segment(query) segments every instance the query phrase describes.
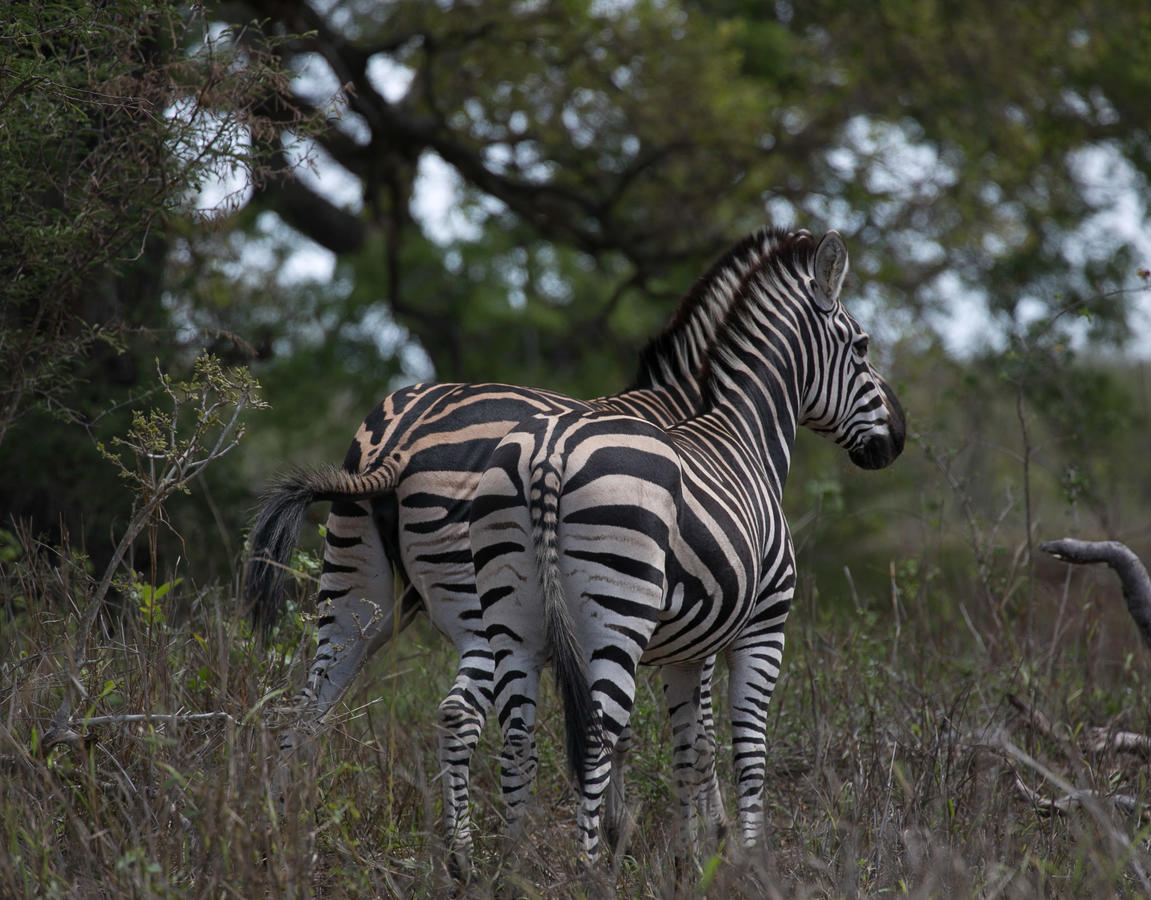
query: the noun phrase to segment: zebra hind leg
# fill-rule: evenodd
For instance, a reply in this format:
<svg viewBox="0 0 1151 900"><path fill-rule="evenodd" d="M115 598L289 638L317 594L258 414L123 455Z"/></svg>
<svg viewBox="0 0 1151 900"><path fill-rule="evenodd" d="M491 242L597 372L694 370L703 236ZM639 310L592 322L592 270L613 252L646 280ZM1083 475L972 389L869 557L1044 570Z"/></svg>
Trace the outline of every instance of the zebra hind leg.
<svg viewBox="0 0 1151 900"><path fill-rule="evenodd" d="M580 793L580 804L577 817L579 847L582 866L581 887L585 895L590 897L609 896L611 892L607 872L600 864L602 854L600 834L604 795L608 792L614 776L613 765L619 729L613 729L605 720L597 703L596 716L602 726L589 735L587 754L582 772L582 784L578 785Z"/></svg>
<svg viewBox="0 0 1151 900"><path fill-rule="evenodd" d="M615 775L613 765L621 736L628 727L631 713L631 703L635 693L634 664L622 688L618 687L618 681L605 678L595 678L597 663L592 663L594 710L595 722L588 736L588 746L582 771L582 780L578 786L580 793L580 807L578 817L579 847L590 877L599 878L598 865L601 854L600 828L604 810L604 796L610 792ZM608 673L618 678L619 670Z"/></svg>
<svg viewBox="0 0 1151 900"><path fill-rule="evenodd" d="M665 699L671 724L673 743L673 767L677 798L679 834L675 863L677 886L690 881L698 866L697 814L707 789L707 766L704 758L707 742L701 728L701 664L669 665L661 669Z"/></svg>
<svg viewBox="0 0 1151 900"><path fill-rule="evenodd" d="M500 771L502 794L506 808L507 824L506 835L513 846L520 838L526 812L538 766L538 753L534 732L540 672L531 670L522 672L521 677L506 687L516 690L505 690L502 695L507 697L500 710L501 727L503 732Z"/></svg>
<svg viewBox="0 0 1151 900"><path fill-rule="evenodd" d="M391 561L367 502L335 501L327 520L323 566L317 600L317 644L305 685L296 696L291 712L295 721L280 737L279 757L273 782L278 809L283 814L287 793L298 791L300 776L311 774L319 737L326 718L346 692L367 658L414 619L422 607L418 595L410 586L397 602L397 585Z"/></svg>
<svg viewBox="0 0 1151 900"><path fill-rule="evenodd" d="M630 726L625 727L616 743L609 784L604 797L603 827L604 835L610 849L617 854L625 853L636 824L634 817L629 811L627 803L625 774L627 757L632 745L632 734Z"/></svg>
<svg viewBox="0 0 1151 900"><path fill-rule="evenodd" d="M719 785L716 765L718 744L716 739L712 685L716 659L713 655L704 662L700 680L699 730L697 736L699 750L697 758L698 780L701 788L699 799L699 813L708 831L708 838L717 845L725 839L730 826L722 792Z"/></svg>
<svg viewBox="0 0 1151 900"><path fill-rule="evenodd" d="M470 764L492 701L491 690L492 657L490 649L486 645L466 649L461 652L460 670L449 694L440 704L437 712L439 757L443 791L444 828L449 872L455 880L466 883L470 879L473 844L470 816Z"/></svg>

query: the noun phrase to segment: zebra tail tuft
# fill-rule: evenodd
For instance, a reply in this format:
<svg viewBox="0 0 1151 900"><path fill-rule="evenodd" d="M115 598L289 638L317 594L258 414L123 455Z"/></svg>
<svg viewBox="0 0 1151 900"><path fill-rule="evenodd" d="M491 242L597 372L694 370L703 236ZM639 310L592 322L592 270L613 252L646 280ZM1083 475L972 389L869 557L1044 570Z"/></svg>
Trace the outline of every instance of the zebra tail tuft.
<svg viewBox="0 0 1151 900"><path fill-rule="evenodd" d="M312 503L325 500L366 500L394 489L396 479L393 470L383 467L364 473L352 473L336 466L294 469L281 476L264 494L249 532L247 557L241 591L245 611L263 636L267 637L284 612L287 580L292 553L307 509Z"/></svg>
<svg viewBox="0 0 1151 900"><path fill-rule="evenodd" d="M561 582L557 541L559 495L561 479L558 469L549 462L538 465L532 472L529 504L531 511L533 539L544 605L545 626L557 683L564 707L567 756L570 768L577 784L582 790L586 773L585 764L593 741L599 738L601 726L595 710L583 656Z"/></svg>

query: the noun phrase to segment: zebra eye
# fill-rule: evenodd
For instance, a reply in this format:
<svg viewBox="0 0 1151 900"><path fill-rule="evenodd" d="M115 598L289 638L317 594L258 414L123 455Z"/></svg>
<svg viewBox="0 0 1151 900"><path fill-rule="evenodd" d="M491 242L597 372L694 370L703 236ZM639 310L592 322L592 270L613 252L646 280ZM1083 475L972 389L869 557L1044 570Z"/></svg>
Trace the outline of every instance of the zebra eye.
<svg viewBox="0 0 1151 900"><path fill-rule="evenodd" d="M862 334L853 341L853 351L860 357L865 357L869 346L869 336L866 334Z"/></svg>

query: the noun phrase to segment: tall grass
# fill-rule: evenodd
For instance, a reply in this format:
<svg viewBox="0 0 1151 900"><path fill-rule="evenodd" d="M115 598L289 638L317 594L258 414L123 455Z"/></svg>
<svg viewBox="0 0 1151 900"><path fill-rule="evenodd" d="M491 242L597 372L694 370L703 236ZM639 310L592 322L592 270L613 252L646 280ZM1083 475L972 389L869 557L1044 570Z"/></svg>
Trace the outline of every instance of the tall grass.
<svg viewBox="0 0 1151 900"><path fill-rule="evenodd" d="M453 673L450 648L421 621L374 658L326 732L276 780L276 744L310 653L308 622L297 614L266 647L235 617L231 589L173 585L162 599L126 596L84 658L75 658L70 642L85 607L83 561L29 543L4 570L5 611L0 622L0 895L7 897L443 896L453 888L442 863L433 712ZM1147 731L1148 665L1104 574L1067 585L1041 583L1029 640L976 640L984 624L959 614L957 598L936 596L917 609L909 568L893 567L892 597L859 597L847 608L822 601L817 576L804 578L793 615L784 670L771 713L766 846L749 854L727 845L705 847L686 891L715 896L1140 896L1150 869L1146 759L1086 747L1090 725ZM577 896L588 887L575 858L574 799L562 765L562 716L547 690L541 704L541 776L535 809L523 841L509 851L502 843L495 727L486 730L473 772L478 869L468 895ZM612 859L610 876L621 896L660 897L675 892L670 741L654 673L646 672L640 686L629 793L637 822L628 851ZM1092 795L1058 813L1036 801L1066 793L1051 776ZM1007 698L1011 695L1047 713L1054 732L1041 735ZM60 707L73 678L87 694L63 722ZM1134 811L1120 812L1106 797L1119 793L1135 798ZM732 808L730 759L721 753L721 776ZM1034 658L1004 647L1047 647Z"/></svg>

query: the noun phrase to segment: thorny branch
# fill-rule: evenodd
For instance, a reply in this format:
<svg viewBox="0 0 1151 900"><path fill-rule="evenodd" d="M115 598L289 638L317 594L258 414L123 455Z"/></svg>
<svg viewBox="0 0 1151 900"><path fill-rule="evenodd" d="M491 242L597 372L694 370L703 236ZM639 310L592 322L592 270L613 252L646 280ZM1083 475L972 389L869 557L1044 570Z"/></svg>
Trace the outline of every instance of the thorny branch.
<svg viewBox="0 0 1151 900"><path fill-rule="evenodd" d="M84 613L74 639L74 647L83 654L114 579L137 538L162 512L163 504L176 491L183 490L204 468L236 447L243 433L239 416L247 408L262 408L265 404L253 395L259 386L244 369L224 370L214 358L204 355L197 361L195 378L187 384L175 384L161 371L160 382L171 403L171 413L152 412L151 417L139 416L128 436L114 442L137 456L137 469L130 469L118 455L100 447L106 458L120 466L121 474L136 483L139 503ZM70 736L75 695L86 696L86 692L72 671L62 703L45 738L46 742L75 740ZM189 438L181 437L180 412L189 405L195 418ZM231 414L225 421L219 418L220 411L231 407ZM166 460L158 472L155 463Z"/></svg>

